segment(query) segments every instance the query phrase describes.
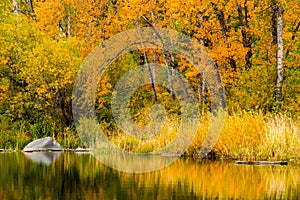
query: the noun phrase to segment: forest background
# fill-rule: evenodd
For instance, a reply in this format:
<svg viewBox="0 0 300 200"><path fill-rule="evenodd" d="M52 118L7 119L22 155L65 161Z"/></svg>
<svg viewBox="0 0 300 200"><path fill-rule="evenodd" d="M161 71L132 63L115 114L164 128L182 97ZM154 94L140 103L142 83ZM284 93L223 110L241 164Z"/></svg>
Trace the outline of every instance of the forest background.
<svg viewBox="0 0 300 200"><path fill-rule="evenodd" d="M72 114L72 90L76 75L84 59L97 45L116 34L131 29L146 27L174 29L196 39L207 51L216 63L226 90L226 105L227 114L224 128L218 142L213 151L221 156L255 159L290 158L299 157L300 150L299 146L300 76L300 0L263 0L213 0L209 1L197 0L154 0L111 1L88 0L1 0L0 5L0 143L0 148L21 149L31 140L46 136L52 136L67 148L74 148L82 145L75 129ZM198 95L201 112L202 129L198 131L195 139L186 155L197 155L209 123L210 114L209 95L206 85L204 74L200 74L185 60L175 55L149 50L145 51L134 51L122 55L108 67L99 83L96 98L96 110L98 119L106 133L118 145L125 150L141 152L149 152L171 140L176 132L176 128L172 129L180 117L178 103L170 90L155 83L156 67L151 67L149 76L151 83L136 91L129 104L132 117L138 124L146 124L150 104L161 103L166 109L172 125L162 131L159 137L150 142L136 140L125 135L117 128L110 109L110 101L113 89L119 78L127 71L135 66L149 62L169 65L171 78L173 69L178 70L192 85Z"/></svg>

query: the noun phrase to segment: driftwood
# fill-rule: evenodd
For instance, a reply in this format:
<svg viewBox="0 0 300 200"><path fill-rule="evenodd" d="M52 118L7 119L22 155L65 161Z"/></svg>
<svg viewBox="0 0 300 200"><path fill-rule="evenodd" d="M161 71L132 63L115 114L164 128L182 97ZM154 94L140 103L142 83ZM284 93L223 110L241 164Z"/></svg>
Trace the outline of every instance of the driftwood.
<svg viewBox="0 0 300 200"><path fill-rule="evenodd" d="M241 165L286 165L289 163L286 161L236 161L236 164Z"/></svg>
<svg viewBox="0 0 300 200"><path fill-rule="evenodd" d="M0 153L6 153L11 152L15 152L15 150L1 149L0 148Z"/></svg>
<svg viewBox="0 0 300 200"><path fill-rule="evenodd" d="M180 157L181 155L182 154L170 153L162 153L161 156L166 157Z"/></svg>
<svg viewBox="0 0 300 200"><path fill-rule="evenodd" d="M89 153L95 150L94 148L83 148L79 147L75 149L74 152L79 153Z"/></svg>

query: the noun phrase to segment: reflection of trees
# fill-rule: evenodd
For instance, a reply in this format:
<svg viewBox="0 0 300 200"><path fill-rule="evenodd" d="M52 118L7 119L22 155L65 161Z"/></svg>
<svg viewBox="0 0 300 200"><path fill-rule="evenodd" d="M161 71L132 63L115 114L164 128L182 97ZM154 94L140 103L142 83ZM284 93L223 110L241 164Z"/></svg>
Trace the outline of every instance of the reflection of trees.
<svg viewBox="0 0 300 200"><path fill-rule="evenodd" d="M212 198L250 199L265 198L286 198L291 197L295 199L299 198L298 190L300 175L300 169L294 166L277 167L237 166L231 163L211 162L200 162L189 160L179 159L169 167L155 172L139 174L133 174L116 171L101 164L90 155L86 154L64 154L55 162L48 166L32 162L24 157L23 153L13 153L11 154L0 154L0 199L115 199L170 199L174 198L187 199Z"/></svg>

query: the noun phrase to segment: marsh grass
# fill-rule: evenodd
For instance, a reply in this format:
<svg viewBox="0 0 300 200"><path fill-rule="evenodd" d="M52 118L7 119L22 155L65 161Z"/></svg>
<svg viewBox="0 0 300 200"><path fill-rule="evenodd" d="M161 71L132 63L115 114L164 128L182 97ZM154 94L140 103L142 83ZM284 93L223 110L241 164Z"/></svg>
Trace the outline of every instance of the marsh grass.
<svg viewBox="0 0 300 200"><path fill-rule="evenodd" d="M281 159L285 160L293 158L300 157L299 138L299 122L281 114L277 115L264 116L262 113L250 113L244 112L237 115L228 115L226 118L225 125L221 135L214 149L216 153L223 157L250 160L276 160Z"/></svg>
<svg viewBox="0 0 300 200"><path fill-rule="evenodd" d="M29 123L28 121L24 120L15 121L11 121L4 117L0 117L1 121L0 122L0 149L11 149L20 150L24 148L28 143L36 139L48 136L50 136L57 140L62 145L67 148L74 148L80 145L80 140L75 131L75 127L64 128L54 122L48 121L38 120L34 123Z"/></svg>
<svg viewBox="0 0 300 200"><path fill-rule="evenodd" d="M284 115L279 114L266 116L261 113L242 112L240 113L226 116L224 127L216 144L212 150L218 157L233 159L258 160L286 160L300 157L300 127L299 120L293 119ZM178 124L168 120L163 129L155 137L150 140L141 140L120 132L113 137L112 140L117 146L125 151L144 153L155 151L157 149L161 148L173 140L176 135ZM201 115L200 126L196 133L196 134L192 143L185 153L186 156L198 157L199 152L201 148L209 126L211 117L208 113ZM192 132L187 126L186 128L186 133Z"/></svg>
<svg viewBox="0 0 300 200"><path fill-rule="evenodd" d="M300 124L299 118L295 119L282 114L272 114L266 115L262 113L240 112L235 114L226 115L224 126L216 144L212 150L218 157L222 158L252 160L285 160L294 159L299 160L300 156ZM75 148L81 146L86 146L82 140L76 132L75 127L71 127L63 128L57 124L53 124L39 121L37 124L29 124L25 121L20 121L11 128L12 122L1 119L0 140L0 148L7 149L21 149L31 141L40 137L51 136L59 142L65 148ZM179 120L167 120L162 129L154 136L150 138L142 139L132 136L119 129L115 129L112 133L106 133L111 142L119 148L125 151L140 153L148 153L152 152L156 153L170 143L175 138L179 128ZM211 117L211 113L202 113L200 120L200 125L190 146L185 152L185 156L198 157L210 123ZM183 133L188 135L193 133L192 126L186 126ZM90 121L85 121L82 128L86 130L86 126L91 127ZM176 147L172 149L167 149L172 153L177 153Z"/></svg>
<svg viewBox="0 0 300 200"><path fill-rule="evenodd" d="M28 133L26 127L26 122L23 120L20 121L11 128L10 126L11 122L8 120L2 117L0 127L1 125L0 134L0 148L7 149L20 149L24 147L30 140L30 137L28 137Z"/></svg>
<svg viewBox="0 0 300 200"><path fill-rule="evenodd" d="M299 146L300 138L300 133L299 135L300 127L298 122L298 124L289 118L282 115L277 115L272 118L269 118L266 123L266 132L264 140L261 146L262 152L265 152L265 157L269 159L272 158L278 159L279 158L298 157L300 157L300 150Z"/></svg>
<svg viewBox="0 0 300 200"><path fill-rule="evenodd" d="M131 136L130 134L126 133L123 131L118 129L118 134L114 134L110 139L116 146L125 151L133 152L138 153L147 153L155 151L159 149L163 148L173 140L176 135L177 129L176 125L178 125L178 124L171 121L167 121L167 122L160 132L157 133L156 136L146 139L142 139L135 137Z"/></svg>

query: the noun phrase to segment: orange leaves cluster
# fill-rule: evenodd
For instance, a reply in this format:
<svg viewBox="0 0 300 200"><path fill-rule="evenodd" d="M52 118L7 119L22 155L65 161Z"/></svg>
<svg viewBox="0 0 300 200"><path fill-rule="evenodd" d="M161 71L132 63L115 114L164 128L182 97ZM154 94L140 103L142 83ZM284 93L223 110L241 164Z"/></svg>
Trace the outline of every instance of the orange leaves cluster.
<svg viewBox="0 0 300 200"><path fill-rule="evenodd" d="M190 36L199 41L218 65L228 93L237 101L239 97L247 97L251 105L256 102L250 100L251 92L258 98L261 94L255 91L259 89L261 84L268 85L262 90L269 96L266 89L271 88L275 77L274 70L276 66L276 45L272 44L272 2L266 1L231 0L227 1L213 0L209 1L199 0L175 0L171 1L161 0L122 0L110 1L88 0L62 0L38 1L34 2L35 19L22 18L23 16L14 17L11 11L11 1L5 0L0 5L3 11L0 15L1 29L0 65L2 74L7 71L16 73L38 97L48 99L50 103L53 96L49 90L63 87L70 91L71 84L82 59L97 45L119 32L139 27L150 26L174 29ZM299 95L295 94L299 90L298 83L300 53L299 49L300 41L298 23L299 25L300 5L298 0L275 1L284 5L284 36L285 54L289 54L285 60L287 78L286 83L292 86L285 88L288 101L298 103ZM105 100L106 95L112 91L113 84L128 69L140 62L141 58L120 59L101 83L102 91L98 94ZM176 67L186 78L195 78L199 73L186 61L176 58ZM10 86L9 79L4 77L1 81L1 103L11 95L7 92ZM249 60L253 68L248 67L246 57L251 49L252 53ZM163 56L157 56L157 63L164 63ZM9 16L11 26L4 26L3 21L8 20ZM148 51L148 60L152 59L153 52ZM251 78L260 80L246 82ZM18 51L22 51L22 56L17 55ZM120 67L125 64L131 67ZM241 12L237 12L240 6Z"/></svg>

